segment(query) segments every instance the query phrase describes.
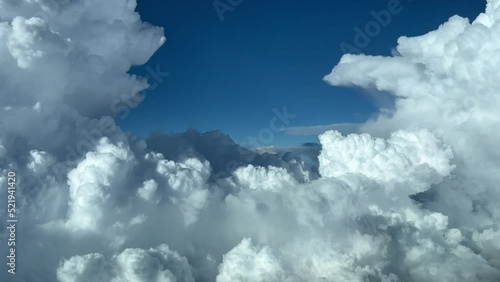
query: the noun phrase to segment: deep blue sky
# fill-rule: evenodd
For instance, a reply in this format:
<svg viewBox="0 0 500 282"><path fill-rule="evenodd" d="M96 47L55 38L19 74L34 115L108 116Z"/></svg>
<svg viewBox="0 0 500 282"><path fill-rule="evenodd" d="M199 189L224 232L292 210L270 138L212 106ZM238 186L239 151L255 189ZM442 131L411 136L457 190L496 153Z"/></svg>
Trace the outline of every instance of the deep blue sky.
<svg viewBox="0 0 500 282"><path fill-rule="evenodd" d="M364 28L373 18L369 11L385 9L389 0L245 0L231 12L226 12L222 22L215 11L212 0L138 0L138 10L143 20L164 28L167 39L166 44L153 56L148 65L169 72L170 76L156 90L148 92L146 100L126 119L120 123L123 128L143 137L153 130L161 130L165 132L181 132L191 127L203 131L218 129L228 134L239 142L244 142L248 136L256 136L260 129L267 127L273 115L272 109L287 106L289 112L298 115L288 126L309 126L348 122L362 122L376 112L378 107L370 97L358 90L333 87L322 81L322 77L330 72L343 54L338 45L342 42L353 44L355 34L354 27ZM367 54L388 55L400 35L414 36L422 34L434 29L455 13L473 20L485 8L485 0L400 0L404 11L393 16L391 21L362 51ZM289 136L283 133L277 133L272 143L281 146L316 140L314 136ZM133 73L145 74L144 67L138 67Z"/></svg>

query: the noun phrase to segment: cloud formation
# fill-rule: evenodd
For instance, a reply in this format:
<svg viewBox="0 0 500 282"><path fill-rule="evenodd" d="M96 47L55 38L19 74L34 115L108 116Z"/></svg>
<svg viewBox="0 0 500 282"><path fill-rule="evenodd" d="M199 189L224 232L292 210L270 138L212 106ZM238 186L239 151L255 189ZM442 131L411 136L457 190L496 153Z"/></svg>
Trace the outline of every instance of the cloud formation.
<svg viewBox="0 0 500 282"><path fill-rule="evenodd" d="M295 154L258 153L241 147L219 132L151 136L146 142L123 132L106 115L117 115L112 106L147 87L146 79L127 74L131 66L144 64L165 41L162 29L142 22L135 11L136 1L72 1L56 4L50 1L0 1L0 80L4 85L0 93L0 197L6 200L7 172L14 169L18 176L17 204L19 221L17 274L13 276L6 271L6 264L0 264L0 279L8 281L290 281L496 281L500 280L499 182L500 155L495 148L500 136L495 130L500 126L498 84L500 13L500 0L490 0L485 12L473 21L454 16L436 30L421 36L399 38L395 56L345 55L324 80L335 86L353 86L392 93L396 106L359 127L360 134L344 135L337 131L328 131L320 135L321 146L309 146L318 151L318 177L304 177L310 171ZM107 128L95 142L83 142L97 128ZM7 229L2 226L0 236L6 239ZM236 160L236 165L227 170L229 160ZM6 218L7 211L4 206L0 211L2 218Z"/></svg>
<svg viewBox="0 0 500 282"><path fill-rule="evenodd" d="M159 132L152 132L146 142L148 148L152 150L163 154L167 159L178 160L193 157L209 161L212 170L210 179L215 180L230 177L233 172L239 167L249 165L261 166L265 167L270 166L281 167L285 168L296 178L302 181L318 178L316 169L312 166L310 161L306 162L307 160L317 158L318 150L308 150L304 147L266 150L262 148L246 148L236 143L228 136L222 132L217 130L201 133L194 129L190 129L183 133L173 134L167 134Z"/></svg>
<svg viewBox="0 0 500 282"><path fill-rule="evenodd" d="M338 131L344 134L357 133L357 129L360 124L354 123L338 123L336 124L324 125L308 126L286 127L283 131L290 135L313 135L317 136L327 131Z"/></svg>
<svg viewBox="0 0 500 282"><path fill-rule="evenodd" d="M162 245L148 250L129 248L108 260L100 254L96 253L79 256L75 256L64 262L57 270L57 277L59 281L64 282L90 281L115 282L159 282L178 281L194 282L191 272L191 268L186 258L181 256L176 251L171 251L167 245Z"/></svg>

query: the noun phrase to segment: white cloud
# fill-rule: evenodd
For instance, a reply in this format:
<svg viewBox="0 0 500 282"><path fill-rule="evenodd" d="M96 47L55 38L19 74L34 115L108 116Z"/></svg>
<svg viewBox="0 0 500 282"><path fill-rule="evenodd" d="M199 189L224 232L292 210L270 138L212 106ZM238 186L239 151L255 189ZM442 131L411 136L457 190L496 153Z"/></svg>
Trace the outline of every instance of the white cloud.
<svg viewBox="0 0 500 282"><path fill-rule="evenodd" d="M100 282L111 281L112 277L112 273L107 272L108 264L104 258L101 254L94 253L89 255L77 256L73 257L63 263L63 264L57 271L57 277L59 281L64 282L80 282L87 281L91 280Z"/></svg>
<svg viewBox="0 0 500 282"><path fill-rule="evenodd" d="M199 210L203 208L207 203L208 191L206 183L210 174L210 168L208 162L203 162L192 158L180 163L165 160L162 156L158 161L156 170L168 188L167 194L170 201L175 204L179 204L180 209L187 225L196 221Z"/></svg>
<svg viewBox="0 0 500 282"><path fill-rule="evenodd" d="M95 152L88 152L85 159L80 162L77 167L68 173L68 184L70 191L70 214L67 226L73 229L93 231L97 232L102 220L106 217L104 210L111 201L111 187L119 187L125 184L126 177L134 163L134 157L130 154L129 149L122 144L115 145L110 143L108 139L102 138Z"/></svg>
<svg viewBox="0 0 500 282"><path fill-rule="evenodd" d="M96 253L80 256L76 256L64 261L57 270L57 277L59 281L64 282L92 281L113 282L172 282L177 281L190 282L194 282L191 272L191 269L186 258L181 256L176 252L169 249L168 245L162 245L147 250L136 248L129 248L109 259L105 259L103 255Z"/></svg>
<svg viewBox="0 0 500 282"><path fill-rule="evenodd" d="M367 134L358 135L354 134L343 137L339 132L329 131L319 136L323 149L319 157L320 167L320 172L323 177L338 177L351 173L358 173L374 179L389 189L396 185L404 187L408 190L408 194L425 191L429 185L441 182L444 176L449 176L454 166L450 164L453 154L450 148L442 144L440 140L431 132L424 130L409 132L400 131L393 133L388 141L378 138L373 138Z"/></svg>
<svg viewBox="0 0 500 282"><path fill-rule="evenodd" d="M223 262L219 267L219 274L216 279L217 282L241 282L250 281L254 282L265 281L285 281L285 274L280 264L279 260L274 257L270 249L267 247L260 248L253 246L251 240L245 237L241 242L229 252L224 255Z"/></svg>
<svg viewBox="0 0 500 282"><path fill-rule="evenodd" d="M499 14L498 1L489 1L487 12L471 23L460 17L454 16L437 30L419 37L401 37L398 42L399 57L345 56L341 61L325 79L335 85L354 85L362 87L375 87L379 90L387 91L398 97L395 110L389 114L383 114L365 124L361 129L375 135L387 135L393 131L402 129L411 130L420 127L430 129L453 149L457 166L454 172L457 178L436 186L437 195L435 201L429 204L435 209L447 213L457 225L474 229L482 229L498 222L499 209L494 203L500 196L497 190L493 189L500 179L494 169L500 162L500 156L494 148L500 139L500 135L494 130L500 123L500 117L495 111L500 105L500 100L497 90L500 86L499 81L494 78L499 60L499 38L495 35L500 25L497 20Z"/></svg>
<svg viewBox="0 0 500 282"><path fill-rule="evenodd" d="M234 173L235 179L240 187L244 189L248 189L267 190L277 191L281 189L285 189L289 186L297 185L297 181L283 168L279 168L271 166L267 168L261 167L256 167L252 165L247 165L249 166L238 168Z"/></svg>
<svg viewBox="0 0 500 282"><path fill-rule="evenodd" d="M153 201L155 192L157 191L158 185L154 179L149 179L151 180L144 181L143 186L137 191L137 195L147 201Z"/></svg>

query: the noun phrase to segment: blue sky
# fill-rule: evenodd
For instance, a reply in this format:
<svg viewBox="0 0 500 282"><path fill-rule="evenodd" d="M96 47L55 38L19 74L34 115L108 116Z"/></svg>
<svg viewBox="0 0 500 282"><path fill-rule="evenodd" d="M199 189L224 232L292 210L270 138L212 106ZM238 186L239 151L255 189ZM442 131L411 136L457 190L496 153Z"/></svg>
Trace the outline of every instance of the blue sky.
<svg viewBox="0 0 500 282"><path fill-rule="evenodd" d="M147 65L170 73L169 77L155 89L148 92L145 101L120 123L122 128L145 138L150 131L181 132L191 127L203 131L218 129L228 134L239 143L246 143L248 136L257 136L261 129L268 128L273 115L273 108L281 109L286 106L289 113L297 115L288 126L310 126L352 122L363 122L375 113L381 105L381 100L357 90L329 86L322 79L338 62L343 53L339 46L343 41L354 46L355 26L364 29L366 24L374 19L371 12L387 9L388 0L286 1L244 0L230 12L226 12L222 22L213 5L213 0L171 0L161 1L143 0L138 3L138 10L143 20L165 28L167 42L151 59ZM381 28L380 33L372 38L368 46L361 49L363 53L375 55L388 55L400 35L414 36L434 29L455 13L472 19L484 10L485 1L467 0L420 1L400 0L402 11L398 14L393 15L389 25ZM271 142L262 145L288 146L318 139L314 136L291 136L281 132L275 134ZM134 69L134 73L146 75L145 65Z"/></svg>

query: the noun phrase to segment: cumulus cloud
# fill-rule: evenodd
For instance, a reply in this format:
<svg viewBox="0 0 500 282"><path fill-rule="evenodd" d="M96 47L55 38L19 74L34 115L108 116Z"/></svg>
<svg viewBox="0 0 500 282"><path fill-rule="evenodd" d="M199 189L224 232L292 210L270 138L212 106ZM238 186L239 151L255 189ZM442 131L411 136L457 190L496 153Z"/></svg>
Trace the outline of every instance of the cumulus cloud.
<svg viewBox="0 0 500 282"><path fill-rule="evenodd" d="M184 133L174 134L166 134L159 132L153 132L146 141L149 149L162 153L167 159L178 160L182 160L191 157L207 160L210 164L212 170L210 180L216 180L229 177L237 168L248 165L252 165L265 167L270 166L286 168L297 180L302 181L317 178L317 174L315 169L307 159L312 158L317 158L317 153L314 151L306 151L301 148L289 148L277 150L265 150L262 148L246 148L236 143L227 135L217 130L201 133L193 129L190 129Z"/></svg>
<svg viewBox="0 0 500 282"><path fill-rule="evenodd" d="M377 181L389 190L399 183L404 183L403 187L408 191L415 193L424 191L430 182L434 184L440 183L445 176L449 176L454 166L450 164L453 154L451 148L442 144L438 138L426 129L414 132L397 131L393 133L388 140L374 138L367 134L356 135L352 134L344 138L337 132L333 131L322 134L320 138L323 148L319 158L320 172L323 177L339 177L346 174L355 173L361 174Z"/></svg>
<svg viewBox="0 0 500 282"><path fill-rule="evenodd" d="M59 281L64 282L90 281L115 282L168 282L179 281L194 282L191 272L191 268L185 257L180 256L177 252L170 250L167 245L162 245L148 250L134 248L129 248L124 250L119 254L114 256L108 260L101 254L96 253L79 256L75 256L63 262L57 271L57 277Z"/></svg>
<svg viewBox="0 0 500 282"><path fill-rule="evenodd" d="M283 281L285 278L285 274L280 264L280 261L275 258L268 247L258 248L253 246L251 240L246 238L223 257L223 262L219 268L219 274L216 279L217 282L250 281Z"/></svg>
<svg viewBox="0 0 500 282"><path fill-rule="evenodd" d="M312 135L316 136L321 134L327 131L338 131L344 134L355 133L359 130L357 130L360 124L356 123L338 123L334 124L326 125L306 126L287 127L282 130L289 135Z"/></svg>
<svg viewBox="0 0 500 282"><path fill-rule="evenodd" d="M154 134L145 141L121 131L108 115L117 116L116 106L147 87L147 80L126 73L132 65L144 64L165 40L162 29L142 22L135 10L136 1L0 1L0 79L2 83L0 120L0 197L6 198L7 171L16 170L19 187L16 194L19 221L16 277L7 273L7 264L0 264L0 279L8 281L417 281L498 281L500 277L498 191L500 155L495 148L500 136L495 130L500 126L498 84L500 12L500 0L490 0L485 12L472 22L455 15L436 30L418 37L400 37L394 57L345 55L324 80L336 86L354 86L393 94L395 107L358 127L360 134L344 135L336 130L320 134L320 144L307 144L290 152L278 149L268 153L245 149L220 132L199 133L194 131L176 135ZM7 238L6 228L1 228L0 237ZM5 219L8 211L2 206L0 213ZM312 176L313 168L316 163L318 175Z"/></svg>
<svg viewBox="0 0 500 282"><path fill-rule="evenodd" d="M494 169L500 162L500 157L494 148L500 137L493 129L499 125L500 118L494 110L500 103L498 93L499 81L494 78L499 49L497 33L499 28L498 19L500 13L498 1L488 1L486 12L480 15L471 23L466 19L454 16L436 30L419 37L401 37L396 48L400 56L394 57L345 56L331 74L326 76L325 80L334 85L354 85L362 87L375 87L379 90L389 92L398 97L395 110L391 113L383 114L363 125L362 130L377 135L384 136L397 129L409 129L424 127L433 131L447 144L453 149L457 166L455 170L456 179L436 185L434 191L435 195L433 201L425 206L449 215L456 226L479 232L485 232L491 228L497 228L498 218L498 206L492 203L500 196L494 188L500 179Z"/></svg>
<svg viewBox="0 0 500 282"><path fill-rule="evenodd" d="M126 179L125 175L131 171L129 167L134 161L127 148L119 147L109 143L107 139L102 139L95 151L87 153L85 159L80 162L77 167L68 173L68 181L70 197L69 206L70 211L67 225L71 228L82 230L97 231L101 221L105 218L103 209L110 200L110 187L121 186Z"/></svg>

